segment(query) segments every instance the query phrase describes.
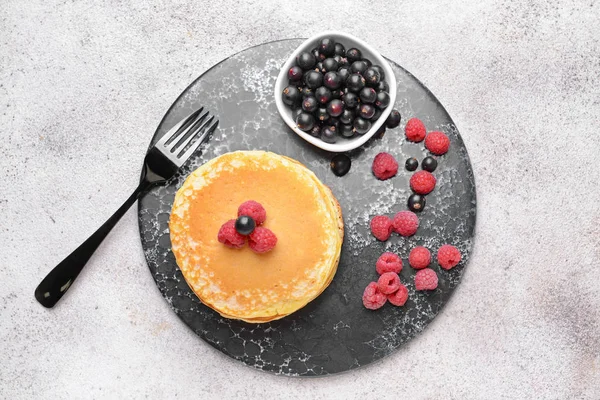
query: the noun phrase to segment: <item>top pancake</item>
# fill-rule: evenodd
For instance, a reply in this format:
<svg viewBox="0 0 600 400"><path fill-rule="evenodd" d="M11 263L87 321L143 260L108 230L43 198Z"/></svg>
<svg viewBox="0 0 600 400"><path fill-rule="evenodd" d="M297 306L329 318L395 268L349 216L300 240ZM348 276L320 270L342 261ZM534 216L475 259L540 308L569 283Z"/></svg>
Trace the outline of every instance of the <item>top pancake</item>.
<svg viewBox="0 0 600 400"><path fill-rule="evenodd" d="M259 151L245 151L225 154L206 163L191 174L176 194L169 225L173 252L187 282L202 301L225 317L241 319L250 322L264 322L283 317L300 308L316 297L327 287L336 271L343 237L343 225L339 205L328 188L322 184L314 174L296 161L272 153ZM222 224L237 217L237 207L246 200L256 200L264 206L268 215L264 226L273 231L278 238L277 246L269 253L257 254L247 246L241 249L231 249L218 242L217 234Z"/></svg>

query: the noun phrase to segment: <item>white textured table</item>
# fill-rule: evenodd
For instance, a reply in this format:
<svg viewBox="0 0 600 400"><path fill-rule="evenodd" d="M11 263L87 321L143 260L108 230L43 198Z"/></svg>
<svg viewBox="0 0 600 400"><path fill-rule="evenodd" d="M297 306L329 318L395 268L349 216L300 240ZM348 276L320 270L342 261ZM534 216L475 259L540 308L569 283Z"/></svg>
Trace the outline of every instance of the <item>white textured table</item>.
<svg viewBox="0 0 600 400"><path fill-rule="evenodd" d="M600 399L600 196L599 141L600 4L596 1L438 1L433 5L410 0L391 10L388 2L359 2L361 9L334 2L306 0L301 4L313 12L303 15L292 2L261 1L177 2L114 1L104 7L91 0L72 2L3 0L0 15L0 239L2 250L0 297L0 398L258 398L284 395L288 398L367 398L393 392L399 398L452 399L489 398ZM66 298L52 312L42 308L33 298L33 290L43 276L108 217L136 185L141 161L152 133L172 101L196 76L231 53L270 40L300 36L331 28L348 30L367 40L423 80L450 112L468 146L478 187L478 221L474 251L464 279L448 305L426 331L389 358L358 371L328 378L298 379L273 376L247 368L212 349L180 322L156 289L141 251L135 210L131 210L103 244Z"/></svg>

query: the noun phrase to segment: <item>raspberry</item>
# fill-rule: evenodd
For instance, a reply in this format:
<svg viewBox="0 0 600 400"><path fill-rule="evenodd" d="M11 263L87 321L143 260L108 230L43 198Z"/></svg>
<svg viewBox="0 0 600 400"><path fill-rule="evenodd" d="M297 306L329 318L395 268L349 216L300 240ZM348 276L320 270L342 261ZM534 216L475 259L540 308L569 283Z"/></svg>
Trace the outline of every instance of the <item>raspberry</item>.
<svg viewBox="0 0 600 400"><path fill-rule="evenodd" d="M461 260L461 254L459 250L455 247L447 244L440 247L437 254L437 259L439 264L442 269L448 270L456 266Z"/></svg>
<svg viewBox="0 0 600 400"><path fill-rule="evenodd" d="M258 226L264 223L266 219L266 211L263 206L259 203L253 200L249 200L241 204L238 209L238 217L243 215L251 217L255 222L257 227Z"/></svg>
<svg viewBox="0 0 600 400"><path fill-rule="evenodd" d="M249 236L249 247L254 251L258 253L264 253L269 251L273 249L277 242L277 238L274 233L270 230L266 228L262 227L257 227Z"/></svg>
<svg viewBox="0 0 600 400"><path fill-rule="evenodd" d="M422 170L415 173L410 179L410 185L413 191L418 194L425 195L431 192L435 188L436 182L436 178L430 172Z"/></svg>
<svg viewBox="0 0 600 400"><path fill-rule="evenodd" d="M402 262L399 256L393 253L389 252L384 252L379 258L376 263L376 270L379 275L389 272L400 273L403 267Z"/></svg>
<svg viewBox="0 0 600 400"><path fill-rule="evenodd" d="M421 269L426 268L430 264L431 260L431 255L430 251L426 248L422 246L418 246L411 250L409 257L409 264L415 269Z"/></svg>
<svg viewBox="0 0 600 400"><path fill-rule="evenodd" d="M397 174L398 168L398 164L394 157L388 153L383 153L383 152L376 155L373 161L372 168L373 173L377 178L381 180L385 180L390 178Z"/></svg>
<svg viewBox="0 0 600 400"><path fill-rule="evenodd" d="M420 142L425 139L426 133L426 129L422 121L417 118L411 118L407 123L405 129L405 133L408 140L412 142Z"/></svg>
<svg viewBox="0 0 600 400"><path fill-rule="evenodd" d="M442 132L438 131L433 131L428 134L425 139L425 147L432 153L436 155L441 155L445 154L448 150L450 145L450 141L447 135Z"/></svg>
<svg viewBox="0 0 600 400"><path fill-rule="evenodd" d="M417 215L410 211L401 211L394 216L393 223L393 227L394 231L405 237L411 236L415 234L417 230L419 225L419 221Z"/></svg>
<svg viewBox="0 0 600 400"><path fill-rule="evenodd" d="M379 241L384 241L388 240L391 234L393 229L392 222L389 217L385 216L375 216L371 221L370 227L373 234Z"/></svg>
<svg viewBox="0 0 600 400"><path fill-rule="evenodd" d="M387 272L382 274L378 280L377 285L379 291L384 294L389 294L393 293L398 290L401 284L399 277L396 273L392 272Z"/></svg>
<svg viewBox="0 0 600 400"><path fill-rule="evenodd" d="M364 291L362 299L364 306L368 309L375 310L383 306L387 300L386 296L378 290L378 286L376 282L372 282L367 285Z"/></svg>
<svg viewBox="0 0 600 400"><path fill-rule="evenodd" d="M396 306L403 306L406 302L408 298L408 289L402 284L401 283L398 289L395 293L388 295L387 299L388 299L390 303Z"/></svg>
<svg viewBox="0 0 600 400"><path fill-rule="evenodd" d="M437 288L438 284L438 279L437 275L434 270L428 268L418 270L415 276L415 286L416 290L433 290Z"/></svg>
<svg viewBox="0 0 600 400"><path fill-rule="evenodd" d="M242 248L245 243L245 236L239 234L235 228L235 219L232 219L223 224L219 230L218 235L218 241L224 244L228 247L235 248Z"/></svg>

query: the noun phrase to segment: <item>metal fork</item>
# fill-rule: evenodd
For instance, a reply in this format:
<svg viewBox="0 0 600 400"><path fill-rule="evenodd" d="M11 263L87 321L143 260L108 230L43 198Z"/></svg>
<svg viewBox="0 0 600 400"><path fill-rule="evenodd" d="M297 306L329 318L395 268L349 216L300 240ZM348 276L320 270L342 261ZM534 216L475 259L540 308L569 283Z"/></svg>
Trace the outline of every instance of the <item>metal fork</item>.
<svg viewBox="0 0 600 400"><path fill-rule="evenodd" d="M143 170L140 184L125 202L101 227L51 271L42 281L35 290L35 296L38 302L48 308L53 307L69 289L94 252L111 230L136 200L152 186L162 183L171 178L218 126L218 121L206 111L201 108L185 118L168 131L147 153L145 157Z"/></svg>

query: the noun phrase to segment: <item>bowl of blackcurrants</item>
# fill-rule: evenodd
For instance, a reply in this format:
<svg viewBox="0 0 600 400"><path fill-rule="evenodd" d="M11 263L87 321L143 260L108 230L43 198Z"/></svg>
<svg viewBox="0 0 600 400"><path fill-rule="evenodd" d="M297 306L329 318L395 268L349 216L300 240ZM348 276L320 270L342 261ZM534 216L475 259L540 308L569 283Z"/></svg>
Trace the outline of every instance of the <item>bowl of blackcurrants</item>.
<svg viewBox="0 0 600 400"><path fill-rule="evenodd" d="M342 32L331 31L321 33L308 39L297 48L283 66L275 83L275 98L278 111L288 126L303 139L318 147L331 152L345 152L361 146L382 128L392 109L396 98L396 79L388 62L373 48L358 38Z"/></svg>

